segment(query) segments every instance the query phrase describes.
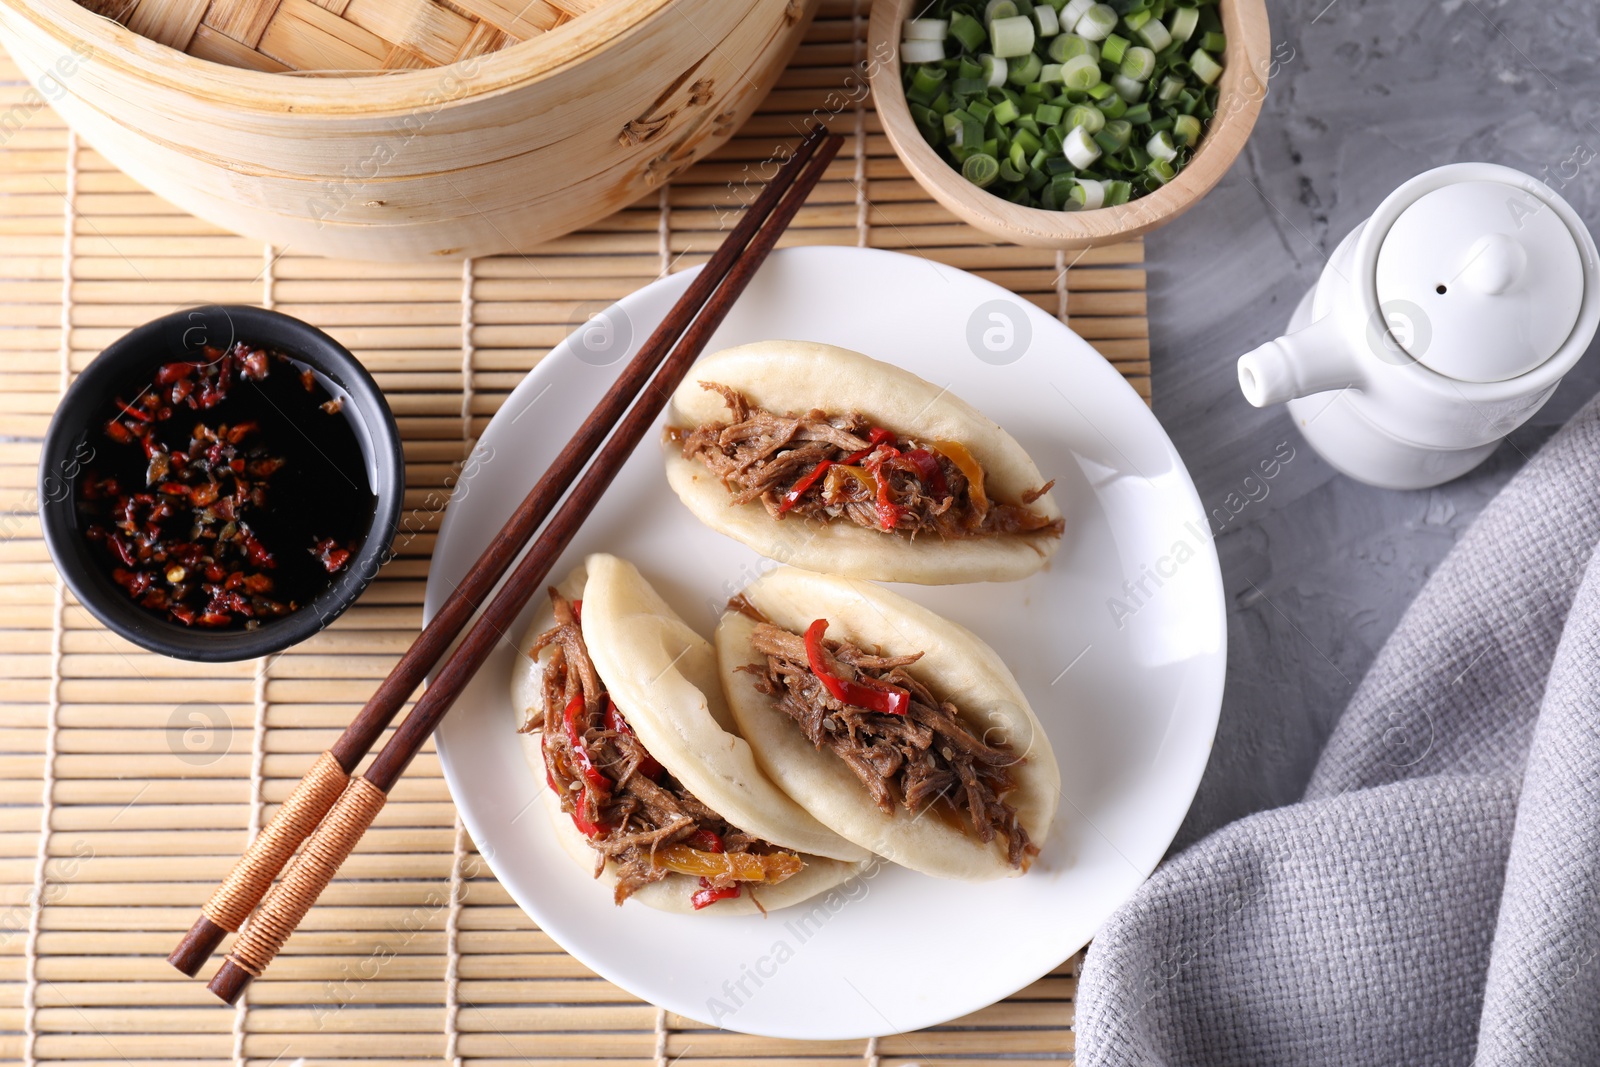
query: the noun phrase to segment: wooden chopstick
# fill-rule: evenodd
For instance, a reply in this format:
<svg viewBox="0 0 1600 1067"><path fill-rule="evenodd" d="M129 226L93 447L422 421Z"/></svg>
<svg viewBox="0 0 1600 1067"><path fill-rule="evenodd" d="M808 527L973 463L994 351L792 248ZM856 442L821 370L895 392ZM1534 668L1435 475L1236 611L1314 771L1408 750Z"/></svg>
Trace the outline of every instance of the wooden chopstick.
<svg viewBox="0 0 1600 1067"><path fill-rule="evenodd" d="M203 907L202 913L168 958L172 965L189 976L195 976L228 933L238 931L299 845L311 834L349 782L351 774L544 521L670 351L684 329L717 290L822 142L825 131L816 125L747 210L668 315L650 337L480 557L335 743L322 755Z"/></svg>
<svg viewBox="0 0 1600 1067"><path fill-rule="evenodd" d="M773 247L838 151L842 138L830 135L822 141L702 308L675 307L666 322L682 335L657 374L644 389L571 492L510 575L363 776L354 777L248 923L208 988L226 1002L233 1003L251 980L262 973L320 895L383 806L390 790L544 580L556 561L666 405L669 398Z"/></svg>

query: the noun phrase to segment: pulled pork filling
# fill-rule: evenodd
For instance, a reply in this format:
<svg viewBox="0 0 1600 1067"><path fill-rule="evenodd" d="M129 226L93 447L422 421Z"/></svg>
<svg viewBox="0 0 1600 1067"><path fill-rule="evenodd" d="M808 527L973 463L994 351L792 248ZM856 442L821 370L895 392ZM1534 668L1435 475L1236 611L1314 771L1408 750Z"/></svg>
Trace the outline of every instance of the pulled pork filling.
<svg viewBox="0 0 1600 1067"><path fill-rule="evenodd" d="M725 482L735 506L759 499L775 519L788 515L847 520L865 528L911 536L932 534L946 540L1039 532L1061 536L1065 522L1046 517L1028 508L1051 488L1052 482L1023 494L1020 505L992 500L985 491L985 472L963 443L951 441L917 441L873 425L858 413L831 414L818 410L787 417L753 406L740 391L716 383L701 382L701 387L723 395L731 420L669 431L685 458L698 460Z"/></svg>
<svg viewBox="0 0 1600 1067"><path fill-rule="evenodd" d="M697 799L650 755L616 707L594 669L581 630L581 601L571 601L550 589L556 625L539 637L528 653L536 658L546 647L553 650L543 674L543 714L531 716L520 732L539 732L548 784L596 854L596 877L610 860L618 876L613 899L619 905L637 890L674 872L699 877L700 885L691 898L696 910L722 899L740 896L742 883L776 884L804 867L800 857L742 832Z"/></svg>
<svg viewBox="0 0 1600 1067"><path fill-rule="evenodd" d="M905 670L923 654L888 657L872 654L847 642L822 639L827 624L820 619L804 637L771 623L741 597L729 605L757 620L751 648L767 662L742 668L757 676L756 688L775 699L815 746L830 749L856 774L880 810L889 815L898 804L917 815L934 806L945 806L986 844L999 836L1005 841L1009 865L1025 871L1038 850L1004 798L1015 786L1007 769L1021 761L1006 744L989 745L974 735L953 703L940 700ZM841 700L835 693L842 690L852 697L905 711L874 710Z"/></svg>

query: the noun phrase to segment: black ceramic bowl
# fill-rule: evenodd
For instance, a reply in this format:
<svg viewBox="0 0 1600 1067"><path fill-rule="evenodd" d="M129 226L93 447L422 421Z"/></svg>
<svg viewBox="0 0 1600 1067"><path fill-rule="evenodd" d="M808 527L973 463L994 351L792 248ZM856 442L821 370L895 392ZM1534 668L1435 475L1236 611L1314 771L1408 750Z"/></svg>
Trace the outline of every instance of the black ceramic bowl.
<svg viewBox="0 0 1600 1067"><path fill-rule="evenodd" d="M177 311L133 330L103 351L68 389L47 432L41 455L39 495L43 536L64 581L84 607L113 632L151 651L185 660L219 662L254 658L280 651L317 633L351 605L373 578L387 554L403 505L404 463L398 428L378 386L357 360L331 336L292 317L258 307L216 305ZM354 557L315 598L288 615L265 622L254 630L193 628L165 620L135 603L111 578L93 545L85 537L77 505L77 482L90 462L89 452L118 395L151 380L160 365L179 359L197 360L206 346L225 349L238 340L281 352L326 377L344 397L344 411L360 447L375 500L371 521ZM315 501L275 500L273 506L315 506Z"/></svg>

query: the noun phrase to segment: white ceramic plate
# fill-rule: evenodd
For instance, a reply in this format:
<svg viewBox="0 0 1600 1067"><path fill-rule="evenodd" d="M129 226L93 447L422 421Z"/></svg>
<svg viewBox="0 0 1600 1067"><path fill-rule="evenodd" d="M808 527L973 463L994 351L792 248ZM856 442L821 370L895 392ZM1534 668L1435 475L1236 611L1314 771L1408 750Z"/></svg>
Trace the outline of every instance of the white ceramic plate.
<svg viewBox="0 0 1600 1067"><path fill-rule="evenodd" d="M816 247L780 251L763 267L707 350L780 336L832 343L902 365L973 403L1016 436L1050 478L1068 522L1064 543L1046 571L1018 583L896 588L977 632L1005 656L1045 726L1061 764L1063 791L1058 817L1032 870L1024 877L980 884L941 881L893 867L770 918L667 915L635 904L619 908L559 848L514 734L507 682L514 650L504 643L463 695L438 734L443 771L468 829L510 895L567 951L610 981L666 1009L732 1030L789 1038L842 1039L913 1030L971 1013L1028 986L1077 951L1153 869L1177 830L1197 787L1215 730L1225 673L1223 585L1200 502L1178 455L1145 404L1108 363L1061 323L990 282L920 258L856 248ZM564 342L521 383L489 426L443 521L426 594L430 616L690 280L684 272L637 291ZM689 623L708 636L724 602L770 563L695 521L667 487L655 437L624 468L551 579L560 579L584 554L602 549L632 559Z"/></svg>

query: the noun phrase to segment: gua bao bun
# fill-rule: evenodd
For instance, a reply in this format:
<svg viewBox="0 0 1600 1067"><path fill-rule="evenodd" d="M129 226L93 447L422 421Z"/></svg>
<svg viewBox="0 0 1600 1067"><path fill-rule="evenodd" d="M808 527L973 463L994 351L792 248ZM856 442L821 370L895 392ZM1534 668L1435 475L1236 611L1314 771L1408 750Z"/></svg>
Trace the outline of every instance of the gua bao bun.
<svg viewBox="0 0 1600 1067"><path fill-rule="evenodd" d="M826 826L884 858L930 875L973 881L1023 874L1049 831L1060 793L1060 773L1049 740L1015 679L995 651L968 630L872 583L780 567L753 582L723 617L714 636L722 682L738 728L771 778ZM821 664L837 683L847 677L871 687L838 697L815 680L812 637L799 637L820 621L826 625L816 644L837 646ZM865 705L894 706L893 691L909 694L901 712L867 711ZM983 822L997 832L985 843L971 797L982 799Z"/></svg>
<svg viewBox="0 0 1600 1067"><path fill-rule="evenodd" d="M736 836L756 839L749 854L768 849L799 859L805 866L774 884L741 883L738 896L697 904L696 895L705 887L696 875L680 873L619 889L619 862L604 858L594 840L581 831L569 804L565 811L555 783L565 780L582 795L584 776L557 772L571 771L572 749L557 752L558 767L547 766L548 727L519 734L526 758L544 788L544 799L563 847L573 859L613 889L619 903L625 896L666 911L732 914L782 908L835 886L849 877L868 853L825 827L781 791L761 772L747 743L732 731L732 720L722 696L712 647L674 613L631 564L611 555L591 555L557 589L561 603L582 602L577 621L595 673L621 718L620 730L631 733L656 764L654 781L637 788L672 791L686 806L695 800L730 826L728 853ZM520 726L540 727L554 719L560 734L561 712L546 718L546 671L572 666L561 641L540 646L540 638L557 628L557 597L548 597L524 636L512 675L512 695ZM608 805L614 805L620 792L633 802L633 794L615 783L624 767L601 761L601 753L615 754L614 730L595 728L584 751L596 754L594 770L612 783ZM644 850L622 856L638 870L657 861ZM613 830L618 833L640 830L631 820Z"/></svg>
<svg viewBox="0 0 1600 1067"><path fill-rule="evenodd" d="M782 563L859 578L931 585L1020 579L1038 571L1059 546L1064 522L1043 475L1018 442L971 405L906 370L842 348L801 341L768 341L725 350L699 360L676 390L667 418L666 473L672 489L701 522ZM840 467L810 481L804 480L821 466ZM735 396L750 412L735 410Z"/></svg>

